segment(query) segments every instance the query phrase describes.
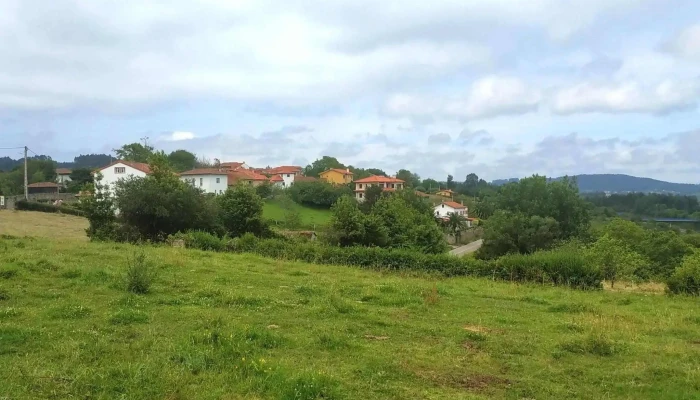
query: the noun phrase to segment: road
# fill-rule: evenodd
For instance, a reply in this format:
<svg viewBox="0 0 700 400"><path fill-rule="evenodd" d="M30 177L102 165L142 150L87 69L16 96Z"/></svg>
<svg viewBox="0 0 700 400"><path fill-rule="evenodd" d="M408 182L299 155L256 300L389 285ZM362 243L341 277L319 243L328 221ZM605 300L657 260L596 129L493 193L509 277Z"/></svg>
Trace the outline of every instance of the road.
<svg viewBox="0 0 700 400"><path fill-rule="evenodd" d="M460 256L474 252L479 249L482 245L483 244L483 240L478 240L463 246L458 247L450 251L450 254Z"/></svg>

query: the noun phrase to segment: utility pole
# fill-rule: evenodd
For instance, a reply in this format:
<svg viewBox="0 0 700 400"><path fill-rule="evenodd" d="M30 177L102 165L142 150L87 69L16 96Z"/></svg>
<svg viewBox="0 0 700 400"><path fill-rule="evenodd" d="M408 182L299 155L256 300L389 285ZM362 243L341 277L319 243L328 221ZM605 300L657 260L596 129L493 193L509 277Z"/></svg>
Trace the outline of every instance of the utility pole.
<svg viewBox="0 0 700 400"><path fill-rule="evenodd" d="M28 147L24 145L24 190L25 200L28 200L28 178L27 157Z"/></svg>

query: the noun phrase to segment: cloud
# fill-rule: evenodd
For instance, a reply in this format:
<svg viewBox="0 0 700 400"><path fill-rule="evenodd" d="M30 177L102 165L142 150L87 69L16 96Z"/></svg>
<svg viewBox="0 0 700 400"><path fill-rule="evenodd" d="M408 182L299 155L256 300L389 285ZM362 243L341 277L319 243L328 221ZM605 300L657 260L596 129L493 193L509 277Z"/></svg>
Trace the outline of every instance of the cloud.
<svg viewBox="0 0 700 400"><path fill-rule="evenodd" d="M408 117L420 120L429 120L435 117L466 119L473 119L486 118L507 115L518 115L536 111L540 102L541 97L537 90L533 89L517 78L511 77L486 76L473 82L466 96L450 96L395 94L387 99L384 106L384 112L388 115L398 117Z"/></svg>
<svg viewBox="0 0 700 400"><path fill-rule="evenodd" d="M610 113L646 113L661 114L692 109L697 107L698 96L700 95L700 81L696 80L687 81L678 81L668 80L652 85L646 85L636 82L613 83L609 84L583 83L561 89L553 96L551 107L555 113L564 115L568 114L593 112Z"/></svg>
<svg viewBox="0 0 700 400"><path fill-rule="evenodd" d="M700 60L700 23L688 27L663 44L662 49L683 58L694 59Z"/></svg>
<svg viewBox="0 0 700 400"><path fill-rule="evenodd" d="M190 140L196 137L194 133L185 131L175 131L162 135L158 140L167 141L175 141Z"/></svg>
<svg viewBox="0 0 700 400"><path fill-rule="evenodd" d="M476 144L482 146L487 146L492 144L496 141L489 132L485 130L479 130L473 131L466 128L460 132L458 139L458 143L463 145Z"/></svg>
<svg viewBox="0 0 700 400"><path fill-rule="evenodd" d="M439 134L434 134L429 136L428 139L428 144L449 144L452 140L451 136L449 134L445 133L437 133Z"/></svg>

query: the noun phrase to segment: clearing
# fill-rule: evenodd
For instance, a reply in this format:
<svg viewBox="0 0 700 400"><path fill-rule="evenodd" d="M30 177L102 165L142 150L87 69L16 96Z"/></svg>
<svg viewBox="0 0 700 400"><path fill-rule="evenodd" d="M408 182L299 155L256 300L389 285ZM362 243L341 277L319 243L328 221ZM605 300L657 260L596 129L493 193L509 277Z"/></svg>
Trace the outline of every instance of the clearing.
<svg viewBox="0 0 700 400"><path fill-rule="evenodd" d="M308 229L319 228L325 225L329 222L331 215L330 210L307 207L294 202L290 202L292 209L300 214L302 227ZM267 200L264 205L263 216L267 219L275 221L284 221L285 216L285 212L280 203L274 200Z"/></svg>
<svg viewBox="0 0 700 400"><path fill-rule="evenodd" d="M700 304L697 299L619 292L587 292L532 285L519 285L472 278L435 279L429 276L397 275L353 268L283 262L266 258L165 247L139 247L123 244L51 239L1 238L0 245L0 398L261 399L478 399L611 398L700 399ZM151 292L145 295L128 294L124 285L128 259L143 251L157 273Z"/></svg>

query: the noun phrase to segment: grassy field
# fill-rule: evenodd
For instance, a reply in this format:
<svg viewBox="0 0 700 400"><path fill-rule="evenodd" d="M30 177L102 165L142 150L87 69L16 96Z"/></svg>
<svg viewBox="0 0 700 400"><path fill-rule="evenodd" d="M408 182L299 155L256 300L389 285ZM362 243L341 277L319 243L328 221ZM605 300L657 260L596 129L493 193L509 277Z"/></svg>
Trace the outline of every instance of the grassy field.
<svg viewBox="0 0 700 400"><path fill-rule="evenodd" d="M0 210L0 234L19 236L32 236L63 239L72 239L87 240L86 231L88 224L87 219L70 215L62 214L54 214L39 212Z"/></svg>
<svg viewBox="0 0 700 400"><path fill-rule="evenodd" d="M700 399L700 304L697 300L645 293L575 291L558 288L510 284L464 278L439 280L425 276L405 276L348 268L282 262L264 258L163 247L138 248L130 245L53 239L0 238L0 398L258 399L551 399L572 398L597 399ZM124 275L131 258L142 250L157 274L149 294L137 295L126 292ZM0 234L9 234L4 223Z"/></svg>
<svg viewBox="0 0 700 400"><path fill-rule="evenodd" d="M315 226L317 227L322 226L327 224L330 218L331 214L330 210L318 209L303 206L297 203L289 202L293 209L299 213L303 227L310 229ZM271 220L282 221L285 217L285 210L281 207L280 203L273 200L269 200L265 202L263 213L264 217Z"/></svg>

